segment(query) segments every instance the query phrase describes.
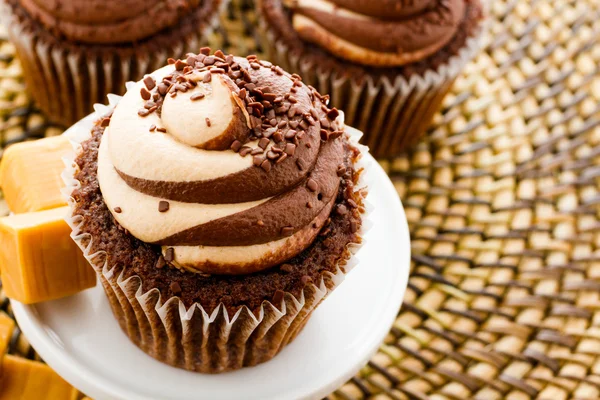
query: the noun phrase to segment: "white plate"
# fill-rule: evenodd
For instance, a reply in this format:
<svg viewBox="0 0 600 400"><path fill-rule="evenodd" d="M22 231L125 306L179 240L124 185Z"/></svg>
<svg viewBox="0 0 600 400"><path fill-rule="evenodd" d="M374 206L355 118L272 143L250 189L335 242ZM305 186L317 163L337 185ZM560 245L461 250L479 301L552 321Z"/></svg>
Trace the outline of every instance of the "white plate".
<svg viewBox="0 0 600 400"><path fill-rule="evenodd" d="M375 161L371 160L367 178L370 191L368 199L373 206L371 217L374 226L366 233L366 242L357 255L360 261L341 284L315 312L301 334L275 358L268 362L257 366L219 375L207 375L180 370L159 362L144 353L129 341L114 318L100 285L68 298L28 306L12 300L13 311L22 330L30 342L45 361L70 383L94 399L255 399L317 399L329 394L357 372L375 352L395 319L407 285L410 254L409 234L405 216L396 191L386 174Z"/></svg>

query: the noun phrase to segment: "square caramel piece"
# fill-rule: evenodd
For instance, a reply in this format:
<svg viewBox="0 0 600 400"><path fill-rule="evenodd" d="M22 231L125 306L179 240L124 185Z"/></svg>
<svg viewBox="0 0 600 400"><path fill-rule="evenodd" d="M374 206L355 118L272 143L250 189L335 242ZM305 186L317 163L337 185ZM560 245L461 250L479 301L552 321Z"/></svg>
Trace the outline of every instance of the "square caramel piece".
<svg viewBox="0 0 600 400"><path fill-rule="evenodd" d="M63 218L68 212L68 206L48 210L29 213L11 215L0 219L0 274L6 295L25 304L29 304L68 296L96 285L96 273L84 257L82 252L70 236L71 229Z"/></svg>
<svg viewBox="0 0 600 400"><path fill-rule="evenodd" d="M8 350L8 348L15 326L15 322L5 313L0 311L0 360Z"/></svg>
<svg viewBox="0 0 600 400"><path fill-rule="evenodd" d="M4 153L0 165L0 185L3 190L4 196L10 210L15 213L31 212L64 206L66 202L61 194L60 190L64 185L61 174L65 167L62 158L73 151L72 147L67 138L61 135L32 141L19 143L9 146Z"/></svg>
<svg viewBox="0 0 600 400"><path fill-rule="evenodd" d="M27 400L44 400L67 399L74 398L78 392L47 365L43 363L22 358L11 355L5 355L2 361L2 368L0 378L0 400L12 400L16 399Z"/></svg>

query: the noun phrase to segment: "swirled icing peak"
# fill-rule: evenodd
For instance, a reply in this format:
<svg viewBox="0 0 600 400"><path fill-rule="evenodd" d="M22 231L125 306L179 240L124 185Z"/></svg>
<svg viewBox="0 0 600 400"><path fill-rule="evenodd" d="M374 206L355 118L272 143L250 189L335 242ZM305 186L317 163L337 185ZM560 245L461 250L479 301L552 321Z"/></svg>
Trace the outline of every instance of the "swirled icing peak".
<svg viewBox="0 0 600 400"><path fill-rule="evenodd" d="M302 40L318 45L338 57L361 64L384 67L389 66L398 66L422 60L440 49L453 38L465 13L465 0L372 0L288 0L283 3L293 11L292 24Z"/></svg>
<svg viewBox="0 0 600 400"><path fill-rule="evenodd" d="M195 8L201 6L202 0L178 0L174 1L154 0L122 0L118 1L96 0L19 0L20 4L31 16L57 35L77 42L93 44L113 44L137 41L148 37L166 28L174 26L185 15Z"/></svg>
<svg viewBox="0 0 600 400"><path fill-rule="evenodd" d="M101 122L105 127L98 158L98 178L105 202L120 225L140 240L162 246L165 261L181 268L206 273L236 274L254 272L284 262L310 245L330 214L341 182L338 175L343 168L343 123L337 110L326 108L327 98L302 83L300 76L287 74L278 67L254 57L240 58L203 48L201 54L188 54L186 60L171 60L169 65L145 77L125 94L110 117Z"/></svg>

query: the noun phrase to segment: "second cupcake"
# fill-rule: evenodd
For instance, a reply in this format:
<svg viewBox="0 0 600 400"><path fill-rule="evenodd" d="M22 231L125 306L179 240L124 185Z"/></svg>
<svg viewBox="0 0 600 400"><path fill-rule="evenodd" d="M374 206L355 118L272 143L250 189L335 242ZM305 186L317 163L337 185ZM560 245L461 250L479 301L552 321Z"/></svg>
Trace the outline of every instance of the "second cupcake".
<svg viewBox="0 0 600 400"><path fill-rule="evenodd" d="M258 0L258 12L263 28L264 38L263 42L269 58L291 71L299 73L322 93L331 94L332 105L345 110L348 124L364 131L363 141L377 158L395 156L415 142L426 130L457 75L478 49L482 29L483 13L479 0L423 0L415 1L381 0Z"/></svg>
<svg viewBox="0 0 600 400"><path fill-rule="evenodd" d="M82 136L73 168L66 176L71 199L73 236L97 272L122 329L137 346L160 361L194 371L216 373L266 362L297 336L314 309L352 267L351 256L361 241L365 188L360 184L359 149L347 133L338 110L328 108L319 92L303 84L300 78L255 57L242 58L202 49L201 54L192 54L152 73L129 89L111 115L99 120L90 134Z"/></svg>
<svg viewBox="0 0 600 400"><path fill-rule="evenodd" d="M206 40L223 0L182 0L178 1L136 0L107 1L98 0L0 0L3 4L3 18L22 65L27 88L38 105L51 121L67 126L89 114L94 103L104 102L108 93L121 94L127 81L136 80L161 66L167 56L181 57L189 51L198 49Z"/></svg>

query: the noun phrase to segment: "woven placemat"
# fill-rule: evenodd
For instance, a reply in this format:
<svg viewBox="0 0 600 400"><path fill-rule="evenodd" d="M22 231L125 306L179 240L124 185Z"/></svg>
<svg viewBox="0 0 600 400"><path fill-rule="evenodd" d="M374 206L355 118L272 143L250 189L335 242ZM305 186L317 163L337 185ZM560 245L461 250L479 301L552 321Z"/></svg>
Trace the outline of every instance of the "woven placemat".
<svg viewBox="0 0 600 400"><path fill-rule="evenodd" d="M330 395L330 399L531 399L600 399L600 44L600 2L596 0L491 0L491 27L484 51L466 69L447 98L428 137L407 155L381 162L390 175L403 202L409 222L412 241L412 271L404 305L378 353L354 378ZM0 45L0 145L16 141L61 133L62 129L48 125L23 92L20 68L13 49L3 34ZM239 0L227 9L214 41L225 40L226 47L235 53L261 53L254 34L255 18L250 3ZM37 356L17 329L9 351L30 358ZM0 298L2 308L10 312L7 299Z"/></svg>

